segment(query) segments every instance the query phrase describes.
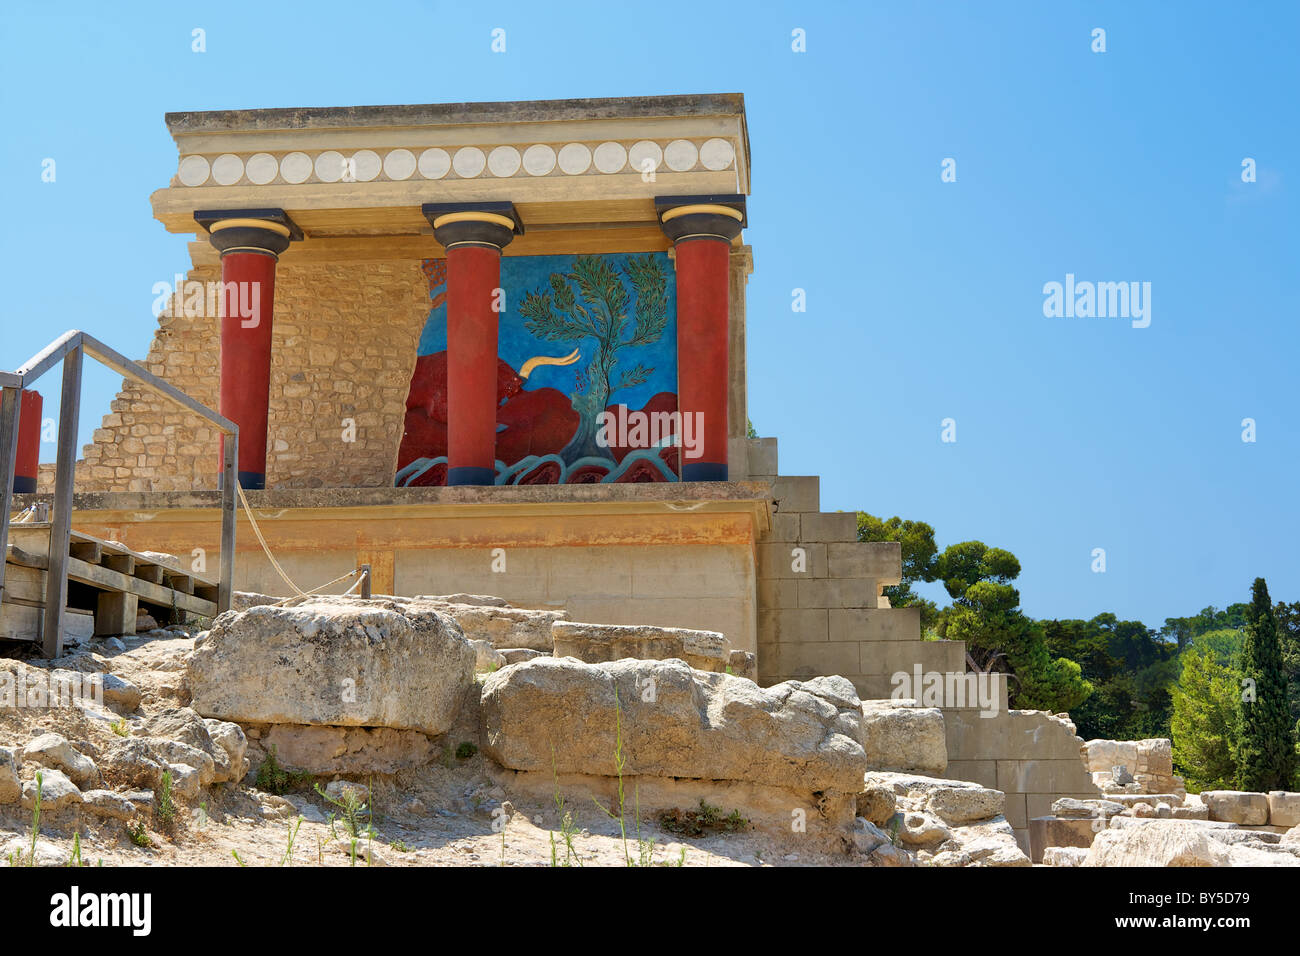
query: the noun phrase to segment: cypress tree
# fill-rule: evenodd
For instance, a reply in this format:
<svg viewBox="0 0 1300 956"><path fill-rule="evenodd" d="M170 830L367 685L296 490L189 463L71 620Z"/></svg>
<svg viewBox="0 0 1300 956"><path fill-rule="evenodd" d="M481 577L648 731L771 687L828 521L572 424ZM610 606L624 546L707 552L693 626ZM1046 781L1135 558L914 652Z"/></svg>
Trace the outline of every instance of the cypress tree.
<svg viewBox="0 0 1300 956"><path fill-rule="evenodd" d="M1276 789L1291 789L1296 773L1296 758L1294 734L1289 718L1287 684L1273 609L1264 579L1258 577L1254 582L1241 655L1241 677L1253 681L1254 700L1247 699L1249 687L1243 688L1241 707L1241 735L1239 751L1240 785L1244 790L1265 792Z"/></svg>

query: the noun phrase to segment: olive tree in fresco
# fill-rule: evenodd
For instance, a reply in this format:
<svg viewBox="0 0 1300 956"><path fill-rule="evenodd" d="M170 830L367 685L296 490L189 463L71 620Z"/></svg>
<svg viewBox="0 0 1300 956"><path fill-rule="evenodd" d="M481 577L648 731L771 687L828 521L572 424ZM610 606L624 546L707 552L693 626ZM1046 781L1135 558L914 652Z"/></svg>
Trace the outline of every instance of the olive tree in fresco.
<svg viewBox="0 0 1300 956"><path fill-rule="evenodd" d="M611 451L597 444L597 417L608 405L617 390L645 383L654 370L638 363L629 367L620 366L619 352L660 340L666 325L666 275L658 258L652 255L627 257L626 278L635 296L634 308L622 273L613 267L605 256L587 255L576 257L571 271L551 273L549 292L527 292L519 308L529 332L548 341L575 342L594 337L597 348L584 372L579 372L571 402L581 418L578 430L560 455L567 464L588 456L612 458Z"/></svg>

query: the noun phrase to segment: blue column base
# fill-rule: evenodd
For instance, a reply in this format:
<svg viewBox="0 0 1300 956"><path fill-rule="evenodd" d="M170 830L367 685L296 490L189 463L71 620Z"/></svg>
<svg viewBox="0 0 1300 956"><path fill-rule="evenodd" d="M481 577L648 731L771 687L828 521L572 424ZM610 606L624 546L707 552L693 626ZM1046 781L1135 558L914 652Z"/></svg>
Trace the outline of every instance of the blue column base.
<svg viewBox="0 0 1300 956"><path fill-rule="evenodd" d="M33 477L14 475L13 492L16 494L22 494L35 493L37 490L37 479Z"/></svg>
<svg viewBox="0 0 1300 956"><path fill-rule="evenodd" d="M265 473L258 473L239 471L236 476L240 486L245 490L265 490ZM218 491L224 488L224 474L218 474Z"/></svg>
<svg viewBox="0 0 1300 956"><path fill-rule="evenodd" d="M687 461L682 464L682 481L728 481L728 463L693 462Z"/></svg>
<svg viewBox="0 0 1300 956"><path fill-rule="evenodd" d="M477 467L458 467L449 469L447 476L447 486L454 486L470 485L475 486L495 486L496 474L495 468Z"/></svg>

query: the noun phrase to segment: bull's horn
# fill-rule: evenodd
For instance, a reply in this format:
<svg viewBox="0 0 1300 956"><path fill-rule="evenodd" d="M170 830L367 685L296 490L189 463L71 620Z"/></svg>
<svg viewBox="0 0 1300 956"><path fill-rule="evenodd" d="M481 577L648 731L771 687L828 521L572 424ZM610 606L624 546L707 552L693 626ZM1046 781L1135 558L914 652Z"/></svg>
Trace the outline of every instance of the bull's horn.
<svg viewBox="0 0 1300 956"><path fill-rule="evenodd" d="M565 366L575 363L580 358L580 349L576 347L573 352L566 356L562 357L536 356L529 359L522 365L519 371L520 378L526 379L536 367L549 365Z"/></svg>

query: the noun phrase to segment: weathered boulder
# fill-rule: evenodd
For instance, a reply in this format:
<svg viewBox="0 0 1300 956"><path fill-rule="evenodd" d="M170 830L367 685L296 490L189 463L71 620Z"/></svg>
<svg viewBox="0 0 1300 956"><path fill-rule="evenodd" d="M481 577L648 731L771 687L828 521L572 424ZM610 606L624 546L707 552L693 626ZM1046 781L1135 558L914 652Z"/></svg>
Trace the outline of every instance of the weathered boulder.
<svg viewBox="0 0 1300 956"><path fill-rule="evenodd" d="M393 600L349 601L320 599L293 607L261 606L221 615L213 625L209 639L191 655L188 675L194 709L204 716L243 723L273 723L392 727L439 735L451 728L465 693L473 681L475 654L455 621L432 608Z"/></svg>
<svg viewBox="0 0 1300 956"><path fill-rule="evenodd" d="M100 757L99 768L105 780L116 787L155 788L162 774L167 768L156 756L149 744L149 738L128 738L111 745Z"/></svg>
<svg viewBox="0 0 1300 956"><path fill-rule="evenodd" d="M418 597L410 599L395 599L404 604L434 609L454 620L461 628L466 638L487 640L496 648L526 648L549 652L552 648L551 628L554 623L565 618L566 614L561 610L537 610L514 608L502 602L498 604L478 603L487 599L475 596L452 595L445 599L436 597ZM450 598L473 597L474 603L460 603Z"/></svg>
<svg viewBox="0 0 1300 956"><path fill-rule="evenodd" d="M865 854L870 854L880 847L891 843L890 837L875 824L864 817L857 817L851 834L851 838L855 848Z"/></svg>
<svg viewBox="0 0 1300 956"><path fill-rule="evenodd" d="M1300 824L1300 793L1283 791L1270 791L1267 796L1269 811L1269 825L1279 827L1295 827Z"/></svg>
<svg viewBox="0 0 1300 956"><path fill-rule="evenodd" d="M557 621L552 626L552 637L555 657L572 657L588 663L600 663L628 658L657 660L680 659L695 669L718 672L725 671L730 659L724 635L718 632L646 625L615 625Z"/></svg>
<svg viewBox="0 0 1300 956"><path fill-rule="evenodd" d="M851 683L842 677L821 677L805 682L789 681L767 688L728 674L694 670L681 661L623 660L592 665L571 658L538 658L490 674L483 685L481 707L486 755L511 770L614 776L617 733L621 732L626 775L752 782L791 790L855 793L861 790L866 761L861 742L861 706Z"/></svg>
<svg viewBox="0 0 1300 956"><path fill-rule="evenodd" d="M1210 820L1227 822L1250 826L1266 825L1269 821L1269 801L1266 794L1259 793L1217 790L1215 791L1204 791L1200 794L1202 802L1208 807Z"/></svg>
<svg viewBox="0 0 1300 956"><path fill-rule="evenodd" d="M912 771L923 773L941 773L947 768L947 753L943 713L940 709L909 706L910 702L886 700L867 700L862 705L863 745L867 755L869 769L873 770Z"/></svg>
<svg viewBox="0 0 1300 956"><path fill-rule="evenodd" d="M39 736L28 743L23 750L24 761L61 771L79 788L95 782L99 775L94 761L77 751L65 737L55 733L47 733Z"/></svg>
<svg viewBox="0 0 1300 956"><path fill-rule="evenodd" d="M181 741L156 738L144 738L157 758L174 771L178 765L191 769L198 775L199 787L209 786L215 779L215 762L210 755L199 749Z"/></svg>
<svg viewBox="0 0 1300 956"><path fill-rule="evenodd" d="M507 665L533 659L540 656L547 656L547 652L528 648L501 648L500 652L504 658Z"/></svg>
<svg viewBox="0 0 1300 956"><path fill-rule="evenodd" d="M1001 816L1005 807L1005 797L1004 792L961 781L953 781L953 786L938 788L931 791L926 802L926 809L948 824L957 826Z"/></svg>
<svg viewBox="0 0 1300 956"><path fill-rule="evenodd" d="M1300 824L1288 830L1281 836L1280 843L1291 845L1300 845Z"/></svg>
<svg viewBox="0 0 1300 956"><path fill-rule="evenodd" d="M10 840L0 848L0 858L7 862L12 859L21 866L64 867L69 864L69 855L47 840L39 839L35 841L34 854L31 838L21 836Z"/></svg>
<svg viewBox="0 0 1300 956"><path fill-rule="evenodd" d="M216 767L215 782L234 781L241 780L248 770L246 755L248 744L247 738L242 728L236 723L207 718L204 722L211 741L226 757L224 764L214 756Z"/></svg>
<svg viewBox="0 0 1300 956"><path fill-rule="evenodd" d="M475 669L477 673L489 672L506 665L507 660L504 654L493 646L488 640L474 639L469 642L476 654Z"/></svg>
<svg viewBox="0 0 1300 956"><path fill-rule="evenodd" d="M867 783L863 791L856 796L856 809L857 815L879 826L885 825L896 812L897 801L892 786L882 782Z"/></svg>
<svg viewBox="0 0 1300 956"><path fill-rule="evenodd" d="M1174 822L1158 822L1131 827L1109 829L1097 833L1081 866L1087 867L1126 866L1159 867L1229 866L1230 853L1226 844L1211 837L1203 830L1191 824Z"/></svg>
<svg viewBox="0 0 1300 956"><path fill-rule="evenodd" d="M274 752L278 765L291 770L316 774L387 774L429 765L438 760L439 750L427 735L415 731L375 728L293 725L278 724L259 728L260 738L253 758L260 766L261 754Z"/></svg>
<svg viewBox="0 0 1300 956"><path fill-rule="evenodd" d="M183 763L200 771L204 778L203 785L215 782L222 782L242 777L242 765L232 765L229 753L213 739L210 725L223 723L203 718L191 708L170 708L148 717L138 726L136 733L157 739L177 741L201 752L211 759L212 767L210 772L195 758L176 760L165 752L158 758L167 763ZM226 727L233 727L242 735L236 724L226 723Z"/></svg>
<svg viewBox="0 0 1300 956"><path fill-rule="evenodd" d="M1051 846L1044 850L1042 861L1045 865L1057 867L1080 867L1089 852L1087 848L1071 846Z"/></svg>
<svg viewBox="0 0 1300 956"><path fill-rule="evenodd" d="M42 812L57 812L63 809L80 805L84 800L81 790L60 770L47 768L39 772L39 787ZM35 808L38 789L38 782L35 777L25 783L23 789L22 804L23 810L31 810Z"/></svg>
<svg viewBox="0 0 1300 956"><path fill-rule="evenodd" d="M910 811L903 814L902 825L898 831L899 842L910 847L933 847L950 839L953 833L943 822L934 815L921 811Z"/></svg>
<svg viewBox="0 0 1300 956"><path fill-rule="evenodd" d="M135 805L127 798L112 791L100 789L96 789L83 792L84 801L83 810L97 816L126 821L132 819L137 813Z"/></svg>
<svg viewBox="0 0 1300 956"><path fill-rule="evenodd" d="M21 799L22 789L18 774L18 770L20 758L15 748L0 745L0 805L16 803Z"/></svg>
<svg viewBox="0 0 1300 956"><path fill-rule="evenodd" d="M728 665L730 672L735 675L756 681L758 676L757 667L757 659L754 653L737 649L731 649L728 654Z"/></svg>
<svg viewBox="0 0 1300 956"><path fill-rule="evenodd" d="M988 821L974 825L952 828L951 839L940 847L941 851L953 851L961 853L969 859L968 865L978 867L1027 867L1033 864L1017 843L1014 830L1003 817L998 816Z"/></svg>
<svg viewBox="0 0 1300 956"><path fill-rule="evenodd" d="M140 704L142 697L141 689L132 682L111 673L105 673L102 681L104 702L123 711L130 712L135 710Z"/></svg>
<svg viewBox="0 0 1300 956"><path fill-rule="evenodd" d="M1053 802L1051 809L1054 817L1070 819L1094 819L1105 820L1125 812L1127 808L1124 803L1103 799L1081 799L1062 797Z"/></svg>

